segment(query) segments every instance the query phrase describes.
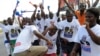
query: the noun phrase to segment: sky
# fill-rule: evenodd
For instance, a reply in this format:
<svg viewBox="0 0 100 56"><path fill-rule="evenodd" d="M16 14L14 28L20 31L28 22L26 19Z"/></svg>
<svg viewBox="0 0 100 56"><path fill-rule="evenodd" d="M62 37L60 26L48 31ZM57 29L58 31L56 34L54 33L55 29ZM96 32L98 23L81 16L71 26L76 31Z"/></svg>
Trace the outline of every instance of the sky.
<svg viewBox="0 0 100 56"><path fill-rule="evenodd" d="M12 13L15 7L17 0L0 0L0 21L5 20L3 19L7 19L7 18L12 16ZM39 4L43 1L41 0L19 0L20 2L17 9L18 11L25 10L30 11L34 11L34 7L29 3L30 1L34 4L40 5ZM57 5L58 3L58 1L56 0L45 0L44 4L45 6L44 7L44 11L45 9L46 13L48 13L47 8L47 6L50 6L50 10L54 12L56 12L58 7L54 5ZM32 13L33 12L26 12L28 13L23 13L23 16L26 17L31 17ZM49 2L48 3L48 1L49 1ZM54 10L54 8L55 8L55 9ZM38 8L38 10L39 10L39 9Z"/></svg>
<svg viewBox="0 0 100 56"><path fill-rule="evenodd" d="M0 0L0 21L1 21L8 18L9 17L13 16L12 15L13 10L15 7L17 0ZM29 3L30 1L34 4L40 5L39 4L43 1L41 0L19 0L20 2L18 6L17 11L25 10L30 11L34 11L34 7L30 4ZM47 6L50 6L50 10L54 12L54 13L58 11L57 10L58 6L57 7L58 3L58 0L44 0L44 9L47 14L48 14ZM23 13L23 16L26 17L31 17L32 13L33 12L26 12L28 13ZM90 0L91 3L93 1L91 0ZM97 5L100 5L100 1L99 4ZM93 0L94 1L96 0ZM39 9L38 8L38 10L39 10Z"/></svg>

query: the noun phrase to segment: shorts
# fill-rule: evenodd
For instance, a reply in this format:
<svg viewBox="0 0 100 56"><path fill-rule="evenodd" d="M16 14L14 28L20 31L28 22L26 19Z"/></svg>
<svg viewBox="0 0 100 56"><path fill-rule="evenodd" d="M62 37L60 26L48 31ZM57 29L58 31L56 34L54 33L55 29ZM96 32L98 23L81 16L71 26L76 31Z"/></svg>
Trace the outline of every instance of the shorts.
<svg viewBox="0 0 100 56"><path fill-rule="evenodd" d="M65 45L62 44L62 49L64 53L70 54L73 48L75 43L73 42L69 42Z"/></svg>
<svg viewBox="0 0 100 56"><path fill-rule="evenodd" d="M11 49L13 52L14 48L15 45L16 41L16 40L10 40L10 42L12 45Z"/></svg>
<svg viewBox="0 0 100 56"><path fill-rule="evenodd" d="M13 54L15 55L13 56L44 56L46 53L48 49L47 47L43 46L31 46L29 49L23 52Z"/></svg>

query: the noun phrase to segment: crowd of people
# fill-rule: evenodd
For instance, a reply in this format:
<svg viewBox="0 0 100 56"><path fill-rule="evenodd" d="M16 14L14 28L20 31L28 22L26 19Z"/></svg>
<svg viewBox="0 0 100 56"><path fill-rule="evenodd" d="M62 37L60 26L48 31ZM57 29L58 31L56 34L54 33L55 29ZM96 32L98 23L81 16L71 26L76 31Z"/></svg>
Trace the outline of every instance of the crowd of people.
<svg viewBox="0 0 100 56"><path fill-rule="evenodd" d="M35 9L31 17L32 18L26 18L20 19L20 17L18 17L19 24L14 24L15 17L15 13L16 9L13 11L13 15L11 19L10 16L8 19L3 21L3 23L0 23L0 27L2 28L4 37L4 44L5 44L8 56L78 56L100 56L100 24L100 20L99 15L100 17L100 10L95 6L98 4L99 0L96 0L92 6L91 8L90 5L88 9L86 9L86 4L84 3L80 3L79 5L79 9L76 11L70 6L66 0L64 0L64 1L68 7L67 11L66 9L66 14L62 14L60 18L60 1L58 4L58 9L57 13L52 13L54 12L50 11L50 7L48 6L47 8L49 12L49 14L45 14L44 8L42 4L39 5L39 7L41 10L36 13L38 6L35 4L33 4L33 7L35 7ZM89 6L89 3L88 4Z"/></svg>

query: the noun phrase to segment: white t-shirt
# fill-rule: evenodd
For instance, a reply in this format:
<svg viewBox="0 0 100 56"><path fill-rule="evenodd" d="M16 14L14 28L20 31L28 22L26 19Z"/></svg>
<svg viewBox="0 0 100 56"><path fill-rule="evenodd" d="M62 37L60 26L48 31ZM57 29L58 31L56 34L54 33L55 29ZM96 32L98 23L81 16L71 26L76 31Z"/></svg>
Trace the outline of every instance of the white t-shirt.
<svg viewBox="0 0 100 56"><path fill-rule="evenodd" d="M19 25L13 25L15 26L11 25L7 25L7 32L8 30L10 40L16 40L19 33L18 30L20 30L20 29Z"/></svg>
<svg viewBox="0 0 100 56"><path fill-rule="evenodd" d="M38 28L38 30L42 33L44 30L45 21L42 17L41 20L37 20L36 18L35 24Z"/></svg>
<svg viewBox="0 0 100 56"><path fill-rule="evenodd" d="M85 27L80 27L80 28L77 33L75 38L74 41L80 43L81 44L81 48L82 54L81 52L82 56L100 56L100 45L98 45L95 43L93 41L90 36ZM100 25L96 24L98 25L96 25L90 29L94 32L92 33L96 34L98 36L100 36Z"/></svg>
<svg viewBox="0 0 100 56"><path fill-rule="evenodd" d="M76 20L78 19L73 18L72 22L68 22L67 19L58 23L56 26L58 29L62 30L60 36L65 39L66 39L70 42L73 42L74 35L75 35L80 25L78 21Z"/></svg>
<svg viewBox="0 0 100 56"><path fill-rule="evenodd" d="M15 48L14 49L14 53L19 53L24 51L30 48L31 47L31 43L33 39L34 33L32 33L36 30L37 31L36 27L33 25L29 25L31 26L26 26L21 32L18 37L16 41Z"/></svg>
<svg viewBox="0 0 100 56"><path fill-rule="evenodd" d="M38 40L39 38L35 35L34 34L32 42L33 44L34 40ZM35 24L36 30L37 28L39 32L39 29L38 28Z"/></svg>
<svg viewBox="0 0 100 56"><path fill-rule="evenodd" d="M4 41L8 40L6 38L5 32L7 32L7 25L1 24L0 22L0 28L2 29L3 33Z"/></svg>
<svg viewBox="0 0 100 56"><path fill-rule="evenodd" d="M47 35L46 33L45 37L50 40L53 44L53 46L49 47L47 45L45 41L45 45L49 48L48 49L47 55L48 54L56 53L56 49L57 49L56 45L57 33L57 32L52 36L51 37L47 31Z"/></svg>

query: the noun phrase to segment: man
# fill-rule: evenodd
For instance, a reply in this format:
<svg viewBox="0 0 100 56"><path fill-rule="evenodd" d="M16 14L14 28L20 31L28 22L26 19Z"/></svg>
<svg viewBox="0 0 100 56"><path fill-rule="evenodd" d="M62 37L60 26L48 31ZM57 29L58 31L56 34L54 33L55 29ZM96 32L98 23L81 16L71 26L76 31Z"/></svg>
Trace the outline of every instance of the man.
<svg viewBox="0 0 100 56"><path fill-rule="evenodd" d="M47 51L47 47L43 46L33 46L32 47L31 42L34 37L34 35L41 39L43 39L47 42L48 46L51 46L52 44L49 40L44 37L37 29L35 25L31 25L33 24L31 20L29 18L28 23L29 25L24 28L19 35L17 39L16 44L14 50L14 55L17 56L44 56L44 55ZM26 34L25 35L25 33L26 33Z"/></svg>
<svg viewBox="0 0 100 56"><path fill-rule="evenodd" d="M12 52L14 47L18 34L19 35L20 30L20 26L18 25L13 25L13 20L10 18L7 19L8 23L6 30L7 30L6 35L6 37L11 46Z"/></svg>
<svg viewBox="0 0 100 56"><path fill-rule="evenodd" d="M74 47L72 53L71 51L71 56L76 56L76 51L79 46L77 45L80 44L81 44L81 53L82 55L80 56L100 56L100 52L99 54L100 50L100 26L97 22L97 19L99 19L99 10L96 8L89 8L88 10L87 8L86 15L86 19L85 26L81 26L78 31L74 40L76 43Z"/></svg>
<svg viewBox="0 0 100 56"><path fill-rule="evenodd" d="M59 23L50 27L49 27L50 29L55 28L58 29L59 31L58 31L58 36L60 36L63 42L63 43L61 43L62 45L61 46L64 53L66 53L69 56L70 52L71 52L74 45L73 39L74 39L74 36L76 35L76 33L77 32L80 25L79 23L75 17L73 17L73 13L71 11L67 10L67 12L66 12L66 17L68 18L66 20L64 20L58 23ZM63 45L63 46L62 46Z"/></svg>
<svg viewBox="0 0 100 56"><path fill-rule="evenodd" d="M7 20L4 20L2 25L0 22L0 28L2 28L4 40L4 43L7 51L7 55L10 56L11 56L10 50L10 46L8 41L6 37L6 34L5 34L7 31L7 24L8 26Z"/></svg>
<svg viewBox="0 0 100 56"><path fill-rule="evenodd" d="M77 11L75 11L71 8L66 0L64 0L67 5L69 8L69 10L70 8L76 17L77 17L80 24L81 25L83 25L85 22L85 16L86 4L84 3L80 3L79 6L79 10ZM92 6L93 7L94 7L98 4L99 0L96 0ZM88 5L90 5L89 2ZM89 1L90 0L88 0L88 1Z"/></svg>

